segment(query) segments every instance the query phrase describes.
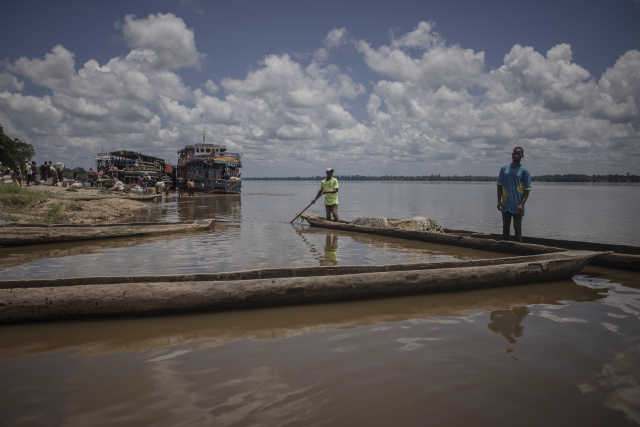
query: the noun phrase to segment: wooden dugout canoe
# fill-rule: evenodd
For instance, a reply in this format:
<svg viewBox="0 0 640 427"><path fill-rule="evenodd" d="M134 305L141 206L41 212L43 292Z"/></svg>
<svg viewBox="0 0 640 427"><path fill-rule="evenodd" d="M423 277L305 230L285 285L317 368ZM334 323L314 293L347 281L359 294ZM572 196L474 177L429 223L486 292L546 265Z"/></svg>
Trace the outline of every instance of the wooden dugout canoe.
<svg viewBox="0 0 640 427"><path fill-rule="evenodd" d="M583 251L567 251L541 255L483 260L372 266L343 266L267 269L225 273L163 276L111 277L0 281L0 323L51 320L64 320L122 316L164 314L318 303L442 292L448 292L564 280L576 274L598 253Z"/></svg>
<svg viewBox="0 0 640 427"><path fill-rule="evenodd" d="M636 246L589 242L557 239L529 237L523 235L523 243L526 244L540 245L565 249L570 250L586 250L591 251L604 252L603 254L593 259L589 264L610 268L634 271L640 271L640 247ZM501 239L503 235L491 234L490 238L496 240Z"/></svg>
<svg viewBox="0 0 640 427"><path fill-rule="evenodd" d="M0 246L7 247L90 240L148 235L166 233L184 233L208 229L215 220L212 219L176 222L128 223L86 224L62 225L30 224L11 224L0 226Z"/></svg>
<svg viewBox="0 0 640 427"><path fill-rule="evenodd" d="M628 245L619 245L556 239L539 238L523 236L523 243L501 241L502 234L486 234L470 231L445 229L445 233L441 233L401 230L397 228L383 228L362 226L343 221L326 221L323 217L305 214L299 216L306 220L311 226L346 231L359 232L428 242L510 254L524 255L559 252L566 250L584 250L602 252L591 260L589 264L623 270L640 271L640 247Z"/></svg>

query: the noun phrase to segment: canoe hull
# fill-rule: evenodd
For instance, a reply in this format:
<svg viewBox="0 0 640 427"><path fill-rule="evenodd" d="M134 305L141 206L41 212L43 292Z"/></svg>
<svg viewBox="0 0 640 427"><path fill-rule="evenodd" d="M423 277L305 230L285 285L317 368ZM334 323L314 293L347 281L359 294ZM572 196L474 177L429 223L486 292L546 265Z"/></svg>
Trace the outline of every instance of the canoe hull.
<svg viewBox="0 0 640 427"><path fill-rule="evenodd" d="M63 281L52 287L21 287L15 284L8 287L1 282L0 297L3 305L0 311L0 323L9 323L31 321L84 319L106 317L179 313L254 308L298 304L324 303L360 299L395 297L408 295L469 290L563 280L571 277L582 269L596 253L579 251L571 251L528 260L524 258L510 264L501 264L492 259L487 265L471 264L464 266L464 262L442 263L439 268L425 269L412 269L410 264L401 270L361 273L331 274L331 269L326 268L327 274L321 274L325 268L320 267L318 274L299 277L295 268L284 277L238 279L243 273L223 273L220 280L198 280L202 277L180 276L167 276L156 281L150 281L66 285Z"/></svg>
<svg viewBox="0 0 640 427"><path fill-rule="evenodd" d="M525 255L549 253L571 250L586 250L602 252L603 254L592 259L590 264L609 268L634 271L640 271L640 247L624 245L617 245L544 238L523 237L523 243L500 241L501 235L493 234L485 234L468 231L456 230L448 230L444 233L423 232L402 230L394 228L380 228L359 226L342 221L338 222L327 221L321 217L305 214L301 215L311 226L316 227L380 235L428 242L510 254Z"/></svg>
<svg viewBox="0 0 640 427"><path fill-rule="evenodd" d="M603 267L625 270L636 271L640 271L640 247L628 245L622 245L579 241L531 237L523 236L524 243L554 247L571 250L584 250L604 252L613 252L604 254L593 259L590 264ZM491 239L499 239L502 235L490 234Z"/></svg>
<svg viewBox="0 0 640 427"><path fill-rule="evenodd" d="M210 229L213 219L207 220L198 220L173 223L125 223L82 225L11 225L0 227L0 246L8 247L90 240L124 237L129 237L168 233L177 233Z"/></svg>

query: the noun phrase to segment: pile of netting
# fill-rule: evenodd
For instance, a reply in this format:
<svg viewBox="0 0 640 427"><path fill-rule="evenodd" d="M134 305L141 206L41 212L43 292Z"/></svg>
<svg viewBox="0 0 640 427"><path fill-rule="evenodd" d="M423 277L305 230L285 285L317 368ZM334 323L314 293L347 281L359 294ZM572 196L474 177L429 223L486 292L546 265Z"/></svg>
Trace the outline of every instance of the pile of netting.
<svg viewBox="0 0 640 427"><path fill-rule="evenodd" d="M351 224L379 228L399 228L403 230L429 232L444 233L443 228L433 219L421 217L414 217L409 219L403 220L388 219L383 217L360 217L351 222Z"/></svg>

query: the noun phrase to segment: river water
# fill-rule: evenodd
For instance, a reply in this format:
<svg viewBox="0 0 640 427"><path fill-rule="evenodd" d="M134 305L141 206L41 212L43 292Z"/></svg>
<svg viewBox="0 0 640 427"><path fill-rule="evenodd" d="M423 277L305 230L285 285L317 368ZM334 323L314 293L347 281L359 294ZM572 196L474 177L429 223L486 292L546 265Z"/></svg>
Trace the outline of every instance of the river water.
<svg viewBox="0 0 640 427"><path fill-rule="evenodd" d="M590 266L569 281L480 291L355 302L179 316L7 326L0 327L0 409L6 426L142 425L297 426L477 425L500 424L514 420L520 425L640 425L640 275ZM422 262L502 256L480 251L352 233L312 229L290 221L311 202L320 184L306 181L244 181L242 195L211 195L169 200L139 214L139 219L171 221L215 217L215 226L208 233L0 250L0 276L4 279L50 278L95 275L171 274L277 267ZM640 245L640 230L636 225L640 185L551 184L534 183L523 224L524 235ZM500 233L501 221L495 206L495 183L342 182L340 191L340 217L349 221L363 215L392 218L431 217L445 227ZM320 201L307 212L323 214Z"/></svg>

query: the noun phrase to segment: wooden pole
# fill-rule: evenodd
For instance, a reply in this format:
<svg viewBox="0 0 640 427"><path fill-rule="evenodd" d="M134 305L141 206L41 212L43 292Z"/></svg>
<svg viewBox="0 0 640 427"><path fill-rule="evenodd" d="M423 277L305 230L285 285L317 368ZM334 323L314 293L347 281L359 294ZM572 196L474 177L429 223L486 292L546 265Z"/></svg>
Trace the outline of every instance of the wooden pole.
<svg viewBox="0 0 640 427"><path fill-rule="evenodd" d="M319 194L308 206L293 219L290 223L292 223L301 215L313 204L317 201L322 194Z"/></svg>

